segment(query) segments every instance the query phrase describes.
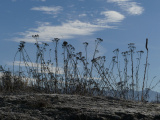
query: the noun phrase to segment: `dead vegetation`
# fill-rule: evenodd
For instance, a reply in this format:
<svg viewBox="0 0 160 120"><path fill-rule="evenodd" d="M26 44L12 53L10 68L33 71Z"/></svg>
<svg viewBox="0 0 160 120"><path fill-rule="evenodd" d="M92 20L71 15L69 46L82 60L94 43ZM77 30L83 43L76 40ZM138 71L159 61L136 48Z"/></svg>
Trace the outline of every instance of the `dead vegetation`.
<svg viewBox="0 0 160 120"><path fill-rule="evenodd" d="M109 96L126 99L127 100L134 100L143 101L147 100L148 92L154 88L159 82L158 80L155 85L147 85L148 79L148 65L149 67L148 58L148 38L146 41L146 52L147 50L144 72L144 77L140 79L140 72L142 73L143 71L140 71L142 55L145 51L135 51L136 48L134 43L128 44L128 51L121 52L122 58L123 58L121 63L120 60L120 50L116 49L113 51L114 55L110 64L107 68L105 56L98 56L98 46L104 40L98 37L95 41L95 49L93 54L93 58L89 61L87 48L90 43L84 42L84 47L85 53L79 52L75 54L75 49L72 45L65 41L62 44L62 53L58 53L58 46L60 39L56 38L52 40L54 47L50 48L48 43L42 43L38 42L39 35L34 35L32 36L36 41L35 45L36 49L36 59L34 63L29 56L25 47L25 42L21 40L18 50L15 55L13 65L13 70L7 69L1 66L0 69L2 75L0 79L0 90L3 94L3 92L38 92L66 94L91 95L90 96L102 95L100 96ZM49 52L49 57L46 57L47 52ZM142 94L139 92L142 88ZM46 58L50 58L47 61ZM137 56L134 54L137 53ZM121 65L122 62L125 62ZM64 60L60 60L60 58Z"/></svg>

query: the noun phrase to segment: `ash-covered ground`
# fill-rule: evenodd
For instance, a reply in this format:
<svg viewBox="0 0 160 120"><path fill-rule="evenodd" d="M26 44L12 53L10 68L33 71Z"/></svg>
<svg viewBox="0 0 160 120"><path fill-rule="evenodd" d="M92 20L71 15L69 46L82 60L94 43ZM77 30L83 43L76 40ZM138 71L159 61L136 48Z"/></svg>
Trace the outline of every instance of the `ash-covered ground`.
<svg viewBox="0 0 160 120"><path fill-rule="evenodd" d="M110 97L91 97L76 95L54 94L33 94L9 95L1 94L0 97L0 119L3 120L160 120L160 104L145 103L132 101L127 101Z"/></svg>

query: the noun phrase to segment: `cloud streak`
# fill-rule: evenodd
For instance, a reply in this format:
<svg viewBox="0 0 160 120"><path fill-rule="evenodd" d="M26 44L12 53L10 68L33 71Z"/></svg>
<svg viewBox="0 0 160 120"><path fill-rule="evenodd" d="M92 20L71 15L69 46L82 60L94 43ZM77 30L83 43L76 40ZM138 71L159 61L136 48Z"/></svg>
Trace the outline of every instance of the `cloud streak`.
<svg viewBox="0 0 160 120"><path fill-rule="evenodd" d="M104 15L106 17L103 19L97 19L98 23L101 24L113 23L117 23L122 21L125 17L125 16L116 11L104 11L100 13L102 14L100 15Z"/></svg>
<svg viewBox="0 0 160 120"><path fill-rule="evenodd" d="M80 36L91 35L95 32L101 30L105 28L112 28L109 26L103 26L95 25L90 23L82 22L78 20L74 20L76 21L69 21L65 23L61 23L63 24L58 26L51 25L51 23L46 22L39 24L40 25L36 28L34 28L22 33L19 33L19 35L23 36L20 38L16 38L13 40L18 42L20 41L24 41L28 42L35 43L34 39L30 36L37 34L41 35L40 36L39 41L46 41L50 42L53 38L68 39L74 38L76 36Z"/></svg>
<svg viewBox="0 0 160 120"><path fill-rule="evenodd" d="M31 0L33 1L37 1L46 2L46 0Z"/></svg>
<svg viewBox="0 0 160 120"><path fill-rule="evenodd" d="M70 14L65 12L65 14L63 12L63 7L59 6L41 6L37 7L32 7L30 10L43 12L45 14L49 14L54 16L57 17L57 13L58 15L61 11L64 16L59 16L61 17L65 17L59 19L63 19L67 22L62 22L62 23L58 25L54 25L50 22L40 22L36 28L32 28L27 30L27 31L19 33L20 37L14 38L14 41L18 41L16 42L23 41L33 43L35 43L35 41L32 37L32 35L40 34L39 42L49 42L54 38L67 39L71 39L75 38L79 36L86 36L93 35L95 32L106 29L112 29L116 27L117 26L112 26L109 24L113 24L122 22L125 18L126 17L122 14L116 11L102 11L98 13L102 16L98 18L94 18L89 22L83 20L84 17L88 17L88 15L86 14L78 14L77 19L69 20L67 19L71 19L68 16L65 18L66 13L67 15ZM123 2L125 3L130 1L128 0L108 0L108 2L115 2L119 4L119 5ZM81 21L79 20L78 19L83 19ZM133 11L132 8L131 11Z"/></svg>
<svg viewBox="0 0 160 120"><path fill-rule="evenodd" d="M133 2L130 0L107 0L107 2L114 3L115 3L119 6L121 6L119 7L125 11L127 11L128 14L133 15L139 15L143 13L144 10L145 9L137 4L139 3Z"/></svg>
<svg viewBox="0 0 160 120"><path fill-rule="evenodd" d="M41 11L46 14L54 14L54 15L59 13L59 12L63 11L63 8L60 6L51 7L45 6L41 6L39 7L35 7L31 8L31 10L40 11Z"/></svg>
<svg viewBox="0 0 160 120"><path fill-rule="evenodd" d="M14 38L14 41L18 41L16 42L23 41L33 43L35 43L35 41L32 37L32 35L39 34L40 36L39 41L42 42L50 42L53 38L68 39L72 39L79 36L88 36L93 34L98 31L106 29L112 29L116 27L108 25L111 23L118 23L124 20L125 18L125 16L116 11L104 11L100 13L104 17L96 19L90 22L83 22L79 20L74 20L61 23L61 25L53 25L49 22L40 22L37 28L33 28L18 34L22 37L16 38ZM55 7L50 7L43 6L39 7L35 7L30 10L35 10L44 12L48 14L55 14L62 10L62 7L59 6ZM81 17L87 16L86 14L82 14Z"/></svg>
<svg viewBox="0 0 160 120"><path fill-rule="evenodd" d="M86 14L79 14L79 17L86 17L88 15Z"/></svg>
<svg viewBox="0 0 160 120"><path fill-rule="evenodd" d="M41 73L41 68L40 70L41 66L40 68L41 64L39 62L38 64L36 63L27 62L27 66L28 64L30 67L37 68L37 65L39 67L38 72ZM44 70L48 71L46 70L47 68L48 66L48 69L51 71L49 72L55 73L56 67L55 67L50 64L51 65L44 65L43 69ZM14 66L19 66L20 64L21 67L25 67L26 65L24 62L18 61L14 61ZM64 70L62 68L58 67L58 74L63 74L64 72ZM6 64L10 65L13 65L13 62L9 62ZM44 72L45 71L43 71L43 72ZM47 73L47 72L46 71L46 73Z"/></svg>

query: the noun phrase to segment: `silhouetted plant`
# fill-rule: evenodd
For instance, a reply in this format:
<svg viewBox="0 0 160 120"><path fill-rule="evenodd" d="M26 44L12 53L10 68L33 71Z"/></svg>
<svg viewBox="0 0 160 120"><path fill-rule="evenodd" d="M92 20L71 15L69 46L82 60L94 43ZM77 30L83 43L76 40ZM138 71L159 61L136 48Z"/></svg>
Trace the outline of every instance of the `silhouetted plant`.
<svg viewBox="0 0 160 120"><path fill-rule="evenodd" d="M136 96L138 99L139 102L139 70L141 61L142 53L143 55L144 51L137 51L138 56L137 60L136 73L135 78L136 76L136 92L138 92Z"/></svg>
<svg viewBox="0 0 160 120"><path fill-rule="evenodd" d="M134 43L130 43L129 45L128 43L129 48L128 46L131 58L131 68L132 76L131 74L132 82L131 84L130 84L132 92L132 99L134 99L134 88L135 84L134 79L134 63L133 59L134 61L133 57L134 51L136 47L134 46L135 44Z"/></svg>
<svg viewBox="0 0 160 120"><path fill-rule="evenodd" d="M146 76L146 72L148 64L148 39L146 39L146 48L147 52L146 61L144 73L143 83L142 88L142 92L141 101L145 100L144 99L144 93L143 95L145 84Z"/></svg>
<svg viewBox="0 0 160 120"><path fill-rule="evenodd" d="M59 63L59 58L58 45L60 39L56 38L53 40L54 50L54 55L51 54L52 50L53 49L49 49L49 60L46 60L46 52L50 46L46 43L41 43L38 41L39 35L34 35L32 36L35 40L36 52L36 58L35 63L32 62L25 48L25 42L21 41L17 51L14 58L13 67L13 73L9 70L5 70L1 65L0 69L3 74L1 78L0 87L2 92L3 91L27 90L29 88L34 91L38 92L57 93L75 94L86 95L101 95L117 97L125 99L139 100L140 95L138 91L142 86L142 92L141 99L142 101L148 98L149 92L152 89L159 83L159 81L153 86L151 86L153 79L148 87L146 78L148 75L148 38L146 41L146 48L147 52L146 61L144 72L143 83L140 87L140 78L139 76L140 72L140 68L143 51L137 51L138 58L137 59L137 64L134 63L135 44L133 43L128 44L129 51L121 52L124 64L122 66L120 61L121 56L119 55L120 51L118 48L113 51L114 55L111 62L107 68L106 65L106 56L97 56L99 51L98 48L99 44L104 40L98 37L95 41L95 49L93 55L93 59L89 60L87 51L88 43L86 42L83 43L85 51L85 55L81 52L75 53L75 49L72 45L65 41L62 44L63 54L63 67ZM129 63L131 63L131 71L130 68ZM18 69L15 67L18 63Z"/></svg>

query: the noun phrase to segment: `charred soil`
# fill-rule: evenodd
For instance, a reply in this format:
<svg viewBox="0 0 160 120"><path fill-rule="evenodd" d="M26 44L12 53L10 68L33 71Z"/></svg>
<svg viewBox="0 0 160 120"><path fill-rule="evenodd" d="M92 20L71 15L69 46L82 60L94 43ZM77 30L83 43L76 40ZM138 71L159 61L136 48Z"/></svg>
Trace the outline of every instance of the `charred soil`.
<svg viewBox="0 0 160 120"><path fill-rule="evenodd" d="M38 94L33 94L29 93L31 94L1 94L0 97L0 119L3 120L43 120L97 120L160 120L160 104L145 103L132 101L128 101L114 98L110 97L103 97L97 96L99 97L83 96L77 95L55 94L42 94L36 93Z"/></svg>

